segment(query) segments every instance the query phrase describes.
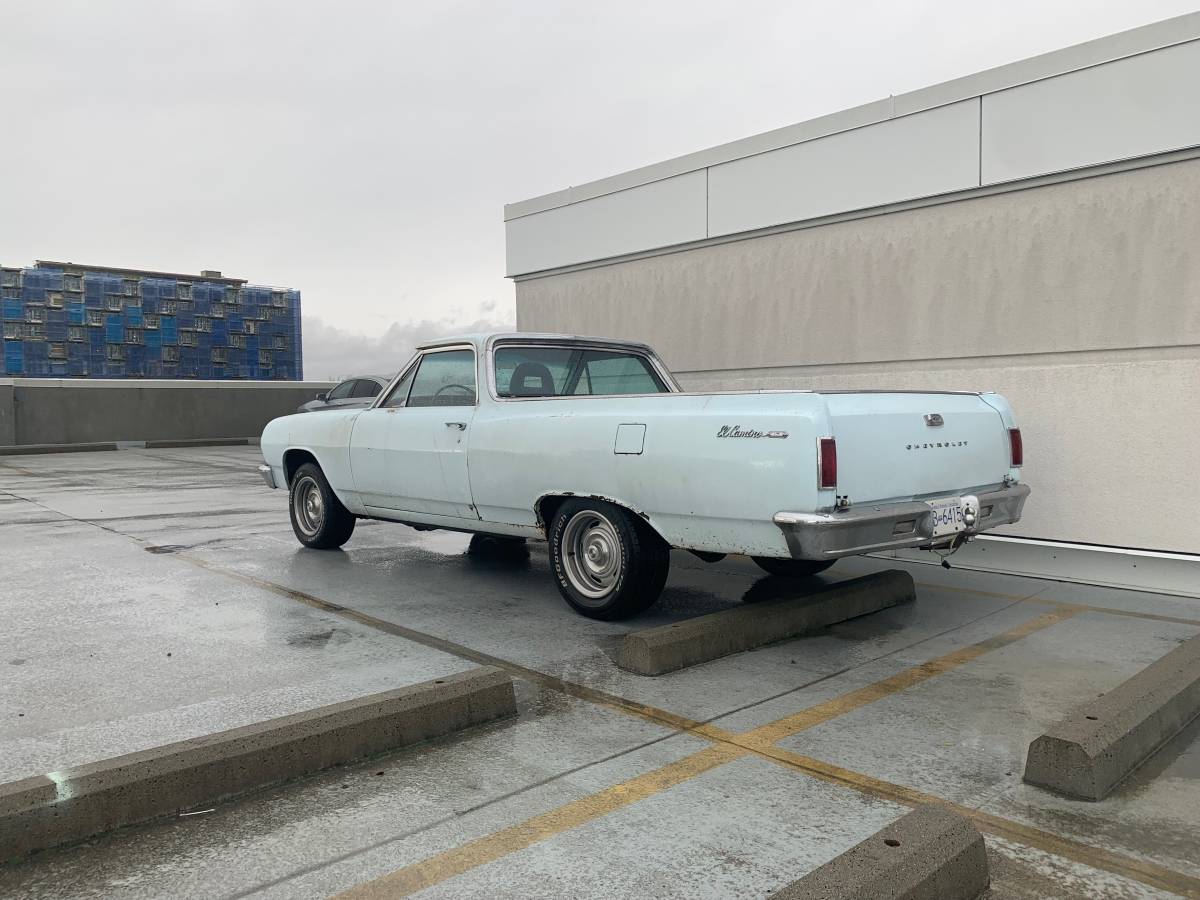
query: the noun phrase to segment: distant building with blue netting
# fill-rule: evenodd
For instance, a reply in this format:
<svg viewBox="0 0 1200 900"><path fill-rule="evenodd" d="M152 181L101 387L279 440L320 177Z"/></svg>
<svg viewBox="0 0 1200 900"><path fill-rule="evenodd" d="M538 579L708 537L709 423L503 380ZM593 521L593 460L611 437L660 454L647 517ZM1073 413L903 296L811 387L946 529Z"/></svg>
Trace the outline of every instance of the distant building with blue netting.
<svg viewBox="0 0 1200 900"><path fill-rule="evenodd" d="M251 285L244 280L224 277L220 272L204 271L199 276L38 260L33 268L0 268L0 311L3 321L3 375L25 377L155 378L303 380L300 291Z"/></svg>

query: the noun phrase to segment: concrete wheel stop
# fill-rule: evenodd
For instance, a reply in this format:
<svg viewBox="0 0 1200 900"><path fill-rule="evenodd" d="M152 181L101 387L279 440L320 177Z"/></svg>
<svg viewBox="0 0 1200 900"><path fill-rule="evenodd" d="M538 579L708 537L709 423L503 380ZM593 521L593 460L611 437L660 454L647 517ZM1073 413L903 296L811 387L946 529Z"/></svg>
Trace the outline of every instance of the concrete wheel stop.
<svg viewBox="0 0 1200 900"><path fill-rule="evenodd" d="M681 622L632 632L623 639L616 661L619 667L635 674L656 676L781 640L805 634L836 623L878 611L915 598L915 587L911 574L898 570L885 571L837 583L814 593L757 603L700 616Z"/></svg>
<svg viewBox="0 0 1200 900"><path fill-rule="evenodd" d="M517 713L512 679L498 668L480 667L458 674L225 731L0 785L0 861L22 857L38 850L82 840L107 831L183 812L338 765L428 740Z"/></svg>
<svg viewBox="0 0 1200 900"><path fill-rule="evenodd" d="M1116 785L1200 714L1200 634L1187 641L1105 695L1081 707L1029 745L1023 781L1072 798L1093 801L1102 800Z"/></svg>
<svg viewBox="0 0 1200 900"><path fill-rule="evenodd" d="M989 887L990 877L984 839L967 818L942 806L931 804L918 807L849 850L770 896L769 900L878 900L884 898L911 900L974 900Z"/></svg>

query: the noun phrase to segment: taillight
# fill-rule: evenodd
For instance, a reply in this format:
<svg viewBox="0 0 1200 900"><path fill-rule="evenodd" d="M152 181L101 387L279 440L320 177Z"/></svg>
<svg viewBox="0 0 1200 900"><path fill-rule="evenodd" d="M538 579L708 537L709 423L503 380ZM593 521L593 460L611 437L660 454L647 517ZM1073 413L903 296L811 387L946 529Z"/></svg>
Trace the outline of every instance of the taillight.
<svg viewBox="0 0 1200 900"><path fill-rule="evenodd" d="M1009 428L1011 465L1014 467L1019 467L1023 465L1023 444L1021 432L1019 428Z"/></svg>
<svg viewBox="0 0 1200 900"><path fill-rule="evenodd" d="M837 485L837 456L835 439L831 437L818 438L818 480L820 489L835 489Z"/></svg>

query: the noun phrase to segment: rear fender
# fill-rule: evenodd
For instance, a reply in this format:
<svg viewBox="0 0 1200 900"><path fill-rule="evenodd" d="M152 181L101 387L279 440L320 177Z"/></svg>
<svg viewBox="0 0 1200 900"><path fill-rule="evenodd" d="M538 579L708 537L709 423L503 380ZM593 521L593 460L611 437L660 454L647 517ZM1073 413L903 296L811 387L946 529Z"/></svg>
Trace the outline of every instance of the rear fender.
<svg viewBox="0 0 1200 900"><path fill-rule="evenodd" d="M981 400L998 412L1006 428L1012 428L1016 427L1015 416L1011 407L1006 398L999 394L995 393L983 393L979 395Z"/></svg>
<svg viewBox="0 0 1200 900"><path fill-rule="evenodd" d="M548 538L550 524L560 504L570 498L601 501L624 509L632 514L661 539L669 543L648 513L629 502L620 498L597 494L580 493L569 491L549 491L538 497L534 507L537 525Z"/></svg>

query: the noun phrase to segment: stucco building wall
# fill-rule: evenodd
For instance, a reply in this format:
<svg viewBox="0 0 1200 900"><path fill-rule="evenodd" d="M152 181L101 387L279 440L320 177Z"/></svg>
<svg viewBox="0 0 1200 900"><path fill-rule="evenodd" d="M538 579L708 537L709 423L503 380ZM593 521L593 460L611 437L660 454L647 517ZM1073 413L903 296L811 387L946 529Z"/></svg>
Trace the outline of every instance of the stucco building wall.
<svg viewBox="0 0 1200 900"><path fill-rule="evenodd" d="M518 328L638 338L654 344L688 388L918 388L996 390L1010 398L1021 421L1026 443L1026 479L1036 488L1023 521L1008 531L1022 536L1200 554L1200 480L1194 472L1200 425L1200 160L1191 159L863 217L516 281Z"/></svg>

